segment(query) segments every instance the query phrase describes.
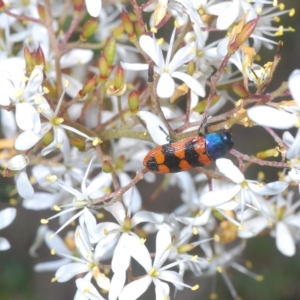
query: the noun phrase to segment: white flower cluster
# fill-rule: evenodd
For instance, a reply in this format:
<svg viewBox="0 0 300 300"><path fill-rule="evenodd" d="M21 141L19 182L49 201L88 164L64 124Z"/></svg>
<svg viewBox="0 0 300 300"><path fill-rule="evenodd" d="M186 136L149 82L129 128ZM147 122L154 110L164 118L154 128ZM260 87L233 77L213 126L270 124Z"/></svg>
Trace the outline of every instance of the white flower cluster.
<svg viewBox="0 0 300 300"><path fill-rule="evenodd" d="M1 3L0 72L1 163L6 177L13 177L15 182L14 199L19 198L24 208L35 211L50 209L56 211L50 218L42 220L29 253L35 257L43 241L60 260L35 264L35 272L49 271L56 272L53 281L64 282L77 277L74 300L97 299L135 300L154 286L156 300L179 298L179 291L189 287L196 294L200 285L189 285L189 277L222 275L234 300L239 298L226 269L231 267L258 280L263 279L237 262L247 245L246 240L263 233L275 237L277 249L285 256L294 256L300 237L299 189L292 188L300 182L300 129L294 137L288 130L280 138L272 128L284 130L299 126L300 96L300 70L293 71L288 80L270 94L265 91L272 79L280 57L281 43L274 38L289 30L281 26L275 27L272 22L285 14L293 16L294 10L270 0L189 0L153 0L142 4L133 0L127 5L122 1L43 1ZM230 130L236 123L245 127L262 125L277 145L254 156L231 149ZM249 166L253 164L284 169L276 181L265 183L261 175L258 180L247 179ZM9 207L0 211L0 230L15 220L17 209ZM261 66L254 62L263 47L277 53L274 60ZM152 202L167 194L168 211L152 210ZM0 237L0 251L8 250L11 246L7 239ZM52 231L50 219L58 218L60 227ZM216 165L215 171L202 168L214 161ZM75 224L76 230L71 230L62 238L63 230ZM136 183L144 178L147 186L142 190ZM137 276L135 260L144 270ZM170 204L177 197L182 203L177 207ZM223 157L226 149L233 155L230 160ZM219 134L209 135L213 132L227 132L221 141ZM188 170L193 168L200 173L194 177ZM171 19L175 25L168 35ZM185 99L185 105L177 105L180 99ZM265 160L281 155L282 159ZM250 137L243 136L245 145ZM164 35L170 38L157 38Z"/></svg>

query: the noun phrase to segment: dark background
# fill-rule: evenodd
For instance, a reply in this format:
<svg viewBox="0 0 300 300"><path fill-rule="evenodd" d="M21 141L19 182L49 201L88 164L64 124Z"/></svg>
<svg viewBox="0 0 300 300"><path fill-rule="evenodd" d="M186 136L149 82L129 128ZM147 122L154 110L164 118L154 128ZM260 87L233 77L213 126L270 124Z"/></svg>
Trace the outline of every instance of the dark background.
<svg viewBox="0 0 300 300"><path fill-rule="evenodd" d="M35 273L32 268L36 263L58 258L50 255L49 249L44 245L39 251L39 257L35 259L29 256L28 251L35 237L36 230L40 224L40 219L49 217L52 213L47 211L40 211L36 212L24 210L20 203L17 207L17 216L13 224L1 231L0 235L8 238L12 247L9 251L0 252L0 300L54 300L52 299L63 300L73 299L75 292L75 285L74 280L64 283L50 283L50 279L54 277L54 272L42 273ZM265 280L261 282L257 282L251 278L240 274L233 270L231 276L239 295L246 300L295 300L300 299L300 267L299 250L293 258L283 256L276 248L274 239L267 237L256 237L249 240L243 257L253 262L253 271L264 276ZM278 87L282 81L286 81L293 69L300 68L300 33L299 17L300 1L291 1L285 1L286 8L296 7L296 14L293 18L282 16L282 23L286 27L290 26L296 29L296 33L286 33L280 38L284 43L281 60L269 90ZM258 128L244 128L237 126L232 129L234 137L235 149L251 155L269 147L274 147L274 143L267 134ZM185 290L179 294L177 299L208 299L208 295L211 291L212 282L211 278L201 278L194 278L190 283L195 284L200 283L201 289L195 292ZM170 211L170 202L174 205L179 202L178 192L174 190L163 194L159 197L162 201L160 205L155 205L155 211ZM217 291L220 299L232 299L220 275L217 279ZM265 168L267 182L273 180L277 177L277 170ZM265 50L260 53L262 57L261 65L272 59L273 54ZM142 195L148 195L147 186L144 182L139 184ZM252 167L247 175L248 178L255 178L258 170ZM0 177L0 187L2 191L10 181ZM0 209L8 207L4 195L0 201ZM49 226L54 229L58 227L56 222L52 221ZM153 299L153 295L150 293L142 299Z"/></svg>

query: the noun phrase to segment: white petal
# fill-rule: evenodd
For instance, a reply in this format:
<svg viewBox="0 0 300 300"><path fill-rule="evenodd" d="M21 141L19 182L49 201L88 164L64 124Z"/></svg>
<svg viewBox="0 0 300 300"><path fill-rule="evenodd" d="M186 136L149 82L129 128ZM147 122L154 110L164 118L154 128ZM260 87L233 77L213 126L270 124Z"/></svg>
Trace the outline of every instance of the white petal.
<svg viewBox="0 0 300 300"><path fill-rule="evenodd" d="M236 183L240 183L244 181L245 179L243 175L237 167L233 164L231 160L223 158L221 158L216 160L216 164L220 171L222 173L227 177L234 181Z"/></svg>
<svg viewBox="0 0 300 300"><path fill-rule="evenodd" d="M179 79L186 83L189 88L198 95L202 97L206 96L205 95L205 91L201 83L193 77L189 75L182 72L174 72L171 74L173 78L174 77Z"/></svg>
<svg viewBox="0 0 300 300"><path fill-rule="evenodd" d="M52 142L49 145L43 149L42 148L41 154L44 156L59 148L56 146L60 145L60 151L71 148L69 146L69 142L67 138L67 136L63 128L56 126L53 127L54 134L54 138ZM69 153L69 151L66 152Z"/></svg>
<svg viewBox="0 0 300 300"><path fill-rule="evenodd" d="M232 199L232 198L238 194L241 189L242 188L238 185L237 185L232 188L227 190L223 190L213 191L207 193L200 197L200 202L209 207L212 207L221 205Z"/></svg>
<svg viewBox="0 0 300 300"><path fill-rule="evenodd" d="M127 238L130 236L126 233L123 233L120 238L114 251L113 258L111 264L112 269L114 273L123 273L125 274L128 267L130 263L130 256L126 248Z"/></svg>
<svg viewBox="0 0 300 300"><path fill-rule="evenodd" d="M43 77L43 71L41 66L36 66L32 72L25 88L23 96L25 98L25 102L27 97L31 97L35 95L41 87L42 82L44 78Z"/></svg>
<svg viewBox="0 0 300 300"><path fill-rule="evenodd" d="M185 46L177 51L172 59L172 60L169 65L169 72L171 73L186 63L190 61L195 58L196 52L195 45L194 43L190 43Z"/></svg>
<svg viewBox="0 0 300 300"><path fill-rule="evenodd" d="M31 105L27 103L17 103L16 106L16 122L20 129L25 130L34 130L35 133L38 133L40 129L40 117L36 109Z"/></svg>
<svg viewBox="0 0 300 300"><path fill-rule="evenodd" d="M13 207L8 207L10 208L6 208L0 211L0 229L2 229L8 226L12 223L16 216L16 209Z"/></svg>
<svg viewBox="0 0 300 300"><path fill-rule="evenodd" d="M62 81L64 82L67 80L69 83L69 85L66 91L66 94L71 97L73 98L77 96L78 92L82 89L83 85L80 81L72 76L71 76L67 74L63 73L62 76Z"/></svg>
<svg viewBox="0 0 300 300"><path fill-rule="evenodd" d="M112 278L111 281L108 298L110 300L116 300L120 294L124 286L126 278L126 272L118 271L120 272L115 273Z"/></svg>
<svg viewBox="0 0 300 300"><path fill-rule="evenodd" d="M44 238L46 233L48 229L48 226L46 225L40 225L37 230L37 232L34 240L31 246L30 245L29 253L31 256L36 258L38 257L37 250L41 247L44 242Z"/></svg>
<svg viewBox="0 0 300 300"><path fill-rule="evenodd" d="M42 263L40 263L34 266L34 271L39 272L51 271L55 271L60 267L70 262L70 259L62 258L64 259L56 260L58 261L53 261Z"/></svg>
<svg viewBox="0 0 300 300"><path fill-rule="evenodd" d="M56 277L58 282L64 282L69 280L73 277L79 274L81 274L90 271L90 269L87 265L80 263L70 263L61 267L56 271L55 276Z"/></svg>
<svg viewBox="0 0 300 300"><path fill-rule="evenodd" d="M80 66L80 65L88 63L93 57L93 51L86 49L74 49L69 52L61 57L60 64L61 64L61 68L68 68L76 66ZM91 1L95 2L98 0L93 0Z"/></svg>
<svg viewBox="0 0 300 300"><path fill-rule="evenodd" d="M10 245L9 241L5 238L4 237L0 237L0 251L5 251L9 249L10 249Z"/></svg>
<svg viewBox="0 0 300 300"><path fill-rule="evenodd" d="M144 70L148 70L149 66L147 64L135 63L128 63L120 62L123 69L126 70L140 71Z"/></svg>
<svg viewBox="0 0 300 300"><path fill-rule="evenodd" d="M264 126L266 126L278 129L288 129L296 125L297 117L293 114L289 113L267 106L259 106L257 107L253 107L247 110L247 113L250 119L259 125Z"/></svg>
<svg viewBox="0 0 300 300"><path fill-rule="evenodd" d="M142 278L134 281L129 284L126 286L124 288L119 296L119 300L134 300L140 297L148 288L152 281L150 277L151 276L146 276Z"/></svg>
<svg viewBox="0 0 300 300"><path fill-rule="evenodd" d="M2 132L5 138L7 138L11 139L17 132L17 128L16 124L15 117L14 113L12 111L8 111L4 109L1 109L0 114L1 127L3 132ZM1 101L0 103L1 105Z"/></svg>
<svg viewBox="0 0 300 300"><path fill-rule="evenodd" d="M286 130L283 134L283 142L289 147L291 147L293 143L295 140L295 139L291 133L287 131Z"/></svg>
<svg viewBox="0 0 300 300"><path fill-rule="evenodd" d="M140 194L136 186L134 186L131 188L122 195L124 202L125 205L128 209L130 206L132 213L139 211L141 207L142 203L142 199ZM118 176L120 183L121 186L125 186L131 182L131 180L130 176L126 173L119 173Z"/></svg>
<svg viewBox="0 0 300 300"><path fill-rule="evenodd" d="M15 142L15 147L16 149L21 151L25 151L33 147L43 136L43 134L39 133L40 134L35 134L33 131L29 130L30 131L25 131L19 135Z"/></svg>
<svg viewBox="0 0 300 300"><path fill-rule="evenodd" d="M109 175L105 173L101 173L100 176L95 177L88 186L87 189L87 193L91 199L95 199L98 198L103 195L103 191L100 189L103 189L105 187L109 187L112 180L110 175Z"/></svg>
<svg viewBox="0 0 300 300"><path fill-rule="evenodd" d="M289 77L288 82L288 84L291 94L296 102L297 102L298 106L300 106L300 92L299 88L300 84L300 70L298 69L297 69L293 71Z"/></svg>
<svg viewBox="0 0 300 300"><path fill-rule="evenodd" d="M155 39L151 37L146 35L142 35L139 40L139 43L141 47L154 62L156 65L157 66L161 68L163 67L161 64L163 60L162 51L157 44Z"/></svg>
<svg viewBox="0 0 300 300"><path fill-rule="evenodd" d="M53 234L55 233L55 232L51 230L47 230L44 236L44 240L49 249L54 249L56 253L60 253L65 254L72 255L73 252L69 249L62 238L58 235Z"/></svg>
<svg viewBox="0 0 300 300"><path fill-rule="evenodd" d="M163 222L164 220L164 216L159 214L154 213L145 211L140 211L136 213L135 214L132 218L131 223L132 221L132 227L133 227L140 223L144 222L148 222L158 224Z"/></svg>
<svg viewBox="0 0 300 300"><path fill-rule="evenodd" d="M220 2L222 3L215 4L207 7L206 12L207 13L214 15L220 15L223 11L227 9L230 4L231 6L231 2Z"/></svg>
<svg viewBox="0 0 300 300"><path fill-rule="evenodd" d="M219 16L217 20L217 24L216 24L218 29L223 30L228 29L228 28L237 18L239 14L239 0L238 1L234 1L223 10Z"/></svg>
<svg viewBox="0 0 300 300"><path fill-rule="evenodd" d="M99 241L95 249L94 256L95 254L95 260L105 260L113 256L113 249L115 246L119 238L120 234L120 232L109 232L109 233L106 237L106 238Z"/></svg>
<svg viewBox="0 0 300 300"><path fill-rule="evenodd" d="M286 224L294 226L298 228L299 230L300 228L300 219L299 214L295 214L297 215L291 215L285 218L284 221Z"/></svg>
<svg viewBox="0 0 300 300"><path fill-rule="evenodd" d="M278 222L276 228L276 245L279 251L283 254L287 256L293 256L296 252L295 242L286 224L282 222Z"/></svg>
<svg viewBox="0 0 300 300"><path fill-rule="evenodd" d="M167 229L163 228L158 231L156 238L156 251L155 258L153 263L153 267L158 270L166 260L168 258L170 251L172 243L171 239L171 235L169 231Z"/></svg>
<svg viewBox="0 0 300 300"><path fill-rule="evenodd" d="M98 17L100 13L101 10L102 2L101 0L85 0L87 8L88 13L93 17Z"/></svg>
<svg viewBox="0 0 300 300"><path fill-rule="evenodd" d="M266 218L262 217L258 217L251 219L244 222L243 224L244 230L239 230L238 232L238 236L241 238L251 238L256 235L258 234L266 228L267 228L268 224L268 222Z"/></svg>
<svg viewBox="0 0 300 300"><path fill-rule="evenodd" d="M287 158L290 159L297 157L299 157L300 149L300 130L298 129L295 139L293 143L288 150L287 154Z"/></svg>
<svg viewBox="0 0 300 300"><path fill-rule="evenodd" d="M7 167L8 169L17 171L21 170L27 166L29 162L29 161L28 157L22 154L18 155L17 155L10 159L7 163Z"/></svg>
<svg viewBox="0 0 300 300"><path fill-rule="evenodd" d="M160 119L159 117L150 112L145 111L141 111L136 114L146 123L146 125L147 129L152 139L156 144L161 145L168 143L167 139L168 131L164 124Z"/></svg>
<svg viewBox="0 0 300 300"><path fill-rule="evenodd" d="M23 200L22 204L24 208L32 210L42 210L50 208L55 204L55 196L54 194L46 193L35 193L33 197L31 199L27 199L29 198Z"/></svg>
<svg viewBox="0 0 300 300"><path fill-rule="evenodd" d="M146 271L146 272L150 271L151 267L152 267L152 263L150 255L146 247L139 238L131 236L127 238L126 244L126 248L127 250L130 254Z"/></svg>
<svg viewBox="0 0 300 300"><path fill-rule="evenodd" d="M174 285L178 290L182 290L183 288L183 286L179 284L182 283L183 283L182 277L176 272L174 271L165 270L167 271L161 271L158 277L158 278L169 282L174 284Z"/></svg>
<svg viewBox="0 0 300 300"><path fill-rule="evenodd" d="M171 76L168 73L164 72L163 72L160 77L158 81L157 88L157 93L158 97L163 98L167 98L171 97L174 93L175 89L175 83Z"/></svg>
<svg viewBox="0 0 300 300"><path fill-rule="evenodd" d="M170 290L169 285L159 280L156 280L155 283L159 283L158 282L160 283L155 285L155 289L156 299L169 299Z"/></svg>
<svg viewBox="0 0 300 300"><path fill-rule="evenodd" d="M75 281L78 289L86 298L84 299L97 300L105 300L99 293L92 283L89 281L83 278L79 278Z"/></svg>
<svg viewBox="0 0 300 300"><path fill-rule="evenodd" d="M275 181L277 182L272 182L267 184L263 186L260 186L257 184L248 183L251 190L260 195L276 195L281 193L288 187L288 183L280 181Z"/></svg>
<svg viewBox="0 0 300 300"><path fill-rule="evenodd" d="M110 206L106 206L105 209L111 213L115 218L121 226L123 225L125 217L126 217L124 206L119 202L117 202Z"/></svg>
<svg viewBox="0 0 300 300"><path fill-rule="evenodd" d="M25 199L29 199L33 197L34 195L34 190L29 180L26 172L25 171L21 171L15 175L16 183L17 190L20 196Z"/></svg>

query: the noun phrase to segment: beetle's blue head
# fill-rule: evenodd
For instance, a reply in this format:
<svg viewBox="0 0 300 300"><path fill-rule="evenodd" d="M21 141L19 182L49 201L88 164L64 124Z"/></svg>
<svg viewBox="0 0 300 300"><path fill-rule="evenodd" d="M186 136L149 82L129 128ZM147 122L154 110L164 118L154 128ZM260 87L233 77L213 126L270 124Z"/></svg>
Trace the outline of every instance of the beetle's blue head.
<svg viewBox="0 0 300 300"><path fill-rule="evenodd" d="M210 158L215 161L217 159L222 157L233 147L233 143L231 133L228 131L224 132L214 132L210 133L205 136L206 142L206 151Z"/></svg>

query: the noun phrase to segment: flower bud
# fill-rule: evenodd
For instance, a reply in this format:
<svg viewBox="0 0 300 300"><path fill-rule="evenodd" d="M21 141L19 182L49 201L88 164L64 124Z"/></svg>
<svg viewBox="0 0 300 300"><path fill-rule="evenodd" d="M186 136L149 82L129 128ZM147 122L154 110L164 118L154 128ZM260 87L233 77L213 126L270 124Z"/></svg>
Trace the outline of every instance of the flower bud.
<svg viewBox="0 0 300 300"><path fill-rule="evenodd" d="M243 84L237 82L232 84L232 88L233 92L241 98L247 98L249 96L249 92L248 92Z"/></svg>
<svg viewBox="0 0 300 300"><path fill-rule="evenodd" d="M123 9L121 14L121 18L126 32L128 35L130 41L132 41L136 40L136 36L132 22L129 16L125 10Z"/></svg>
<svg viewBox="0 0 300 300"><path fill-rule="evenodd" d="M124 26L121 22L120 24L112 29L113 36L117 39L115 40L122 39L124 32Z"/></svg>
<svg viewBox="0 0 300 300"><path fill-rule="evenodd" d="M135 25L135 30L138 37L139 37L143 34L144 30L143 29L140 25L139 22L136 22Z"/></svg>
<svg viewBox="0 0 300 300"><path fill-rule="evenodd" d="M255 19L254 19L245 24L241 31L237 34L233 42L231 42L228 46L228 50L230 54L234 54L239 48L242 44L244 44L254 31L256 26L259 19L257 18Z"/></svg>
<svg viewBox="0 0 300 300"><path fill-rule="evenodd" d="M100 56L98 65L99 65L100 74L99 77L99 81L102 82L106 82L107 79L109 74L108 65L105 55L102 53Z"/></svg>
<svg viewBox="0 0 300 300"><path fill-rule="evenodd" d="M84 41L86 40L94 34L98 27L98 18L92 18L86 22L85 23L83 26L83 28L82 32L80 36L80 39Z"/></svg>
<svg viewBox="0 0 300 300"><path fill-rule="evenodd" d="M192 244L187 244L179 246L177 249L178 253L185 253L189 251L190 251L195 248L195 245L191 243Z"/></svg>
<svg viewBox="0 0 300 300"><path fill-rule="evenodd" d="M188 63L187 70L187 74L191 76L194 74L195 70L195 62L193 61L189 61Z"/></svg>
<svg viewBox="0 0 300 300"><path fill-rule="evenodd" d="M139 101L138 92L136 90L132 90L134 91L131 91L128 97L128 105L131 112L131 113L136 114L138 112L139 106Z"/></svg>
<svg viewBox="0 0 300 300"><path fill-rule="evenodd" d="M103 50L103 52L108 64L108 66L111 66L113 64L115 56L116 50L116 41L114 37L112 36L108 38L105 46Z"/></svg>
<svg viewBox="0 0 300 300"><path fill-rule="evenodd" d="M125 164L125 159L124 155L122 155L118 157L115 162L115 169L118 170L123 170L124 162Z"/></svg>
<svg viewBox="0 0 300 300"><path fill-rule="evenodd" d="M40 19L45 20L45 9L44 5L40 4L38 4L37 9L38 7L38 12Z"/></svg>
<svg viewBox="0 0 300 300"><path fill-rule="evenodd" d="M31 52L30 51L26 44L25 43L24 50L24 57L26 64L26 70L27 74L31 74L31 73L34 68L34 59Z"/></svg>
<svg viewBox="0 0 300 300"><path fill-rule="evenodd" d="M39 47L35 50L33 54L35 62L35 66L39 65L40 66L45 66L45 57L42 49L39 44Z"/></svg>
<svg viewBox="0 0 300 300"><path fill-rule="evenodd" d="M116 70L116 74L114 82L114 85L116 89L120 89L123 86L124 82L124 71L121 65L119 65Z"/></svg>
<svg viewBox="0 0 300 300"><path fill-rule="evenodd" d="M104 160L102 164L102 171L106 173L111 173L112 169L111 164L108 162L110 161Z"/></svg>
<svg viewBox="0 0 300 300"><path fill-rule="evenodd" d="M96 84L96 78L94 75L94 77L88 80L84 85L82 89L78 92L78 96L81 98L84 98L86 94L90 92L95 86Z"/></svg>
<svg viewBox="0 0 300 300"><path fill-rule="evenodd" d="M85 141L79 138L70 138L70 144L75 147L80 151L82 151L82 152L86 150L86 145Z"/></svg>
<svg viewBox="0 0 300 300"><path fill-rule="evenodd" d="M86 1L82 0L74 0L74 12L77 13L81 12L83 8L84 2Z"/></svg>

